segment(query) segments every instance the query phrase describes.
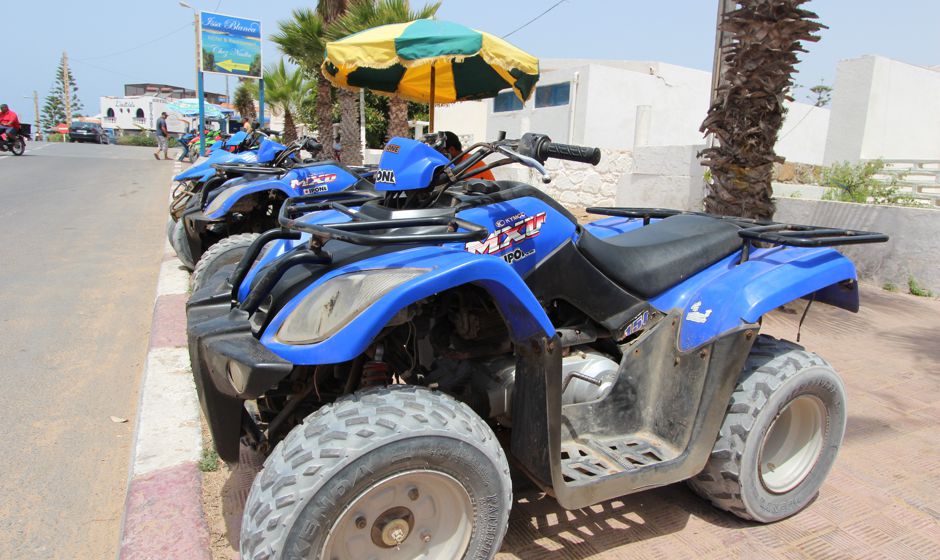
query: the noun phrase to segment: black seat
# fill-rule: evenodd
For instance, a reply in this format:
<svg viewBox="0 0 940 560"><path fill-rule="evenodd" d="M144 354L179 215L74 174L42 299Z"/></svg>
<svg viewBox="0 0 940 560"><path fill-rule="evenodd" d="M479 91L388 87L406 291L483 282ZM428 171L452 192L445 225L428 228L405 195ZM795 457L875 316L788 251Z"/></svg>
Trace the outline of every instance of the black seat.
<svg viewBox="0 0 940 560"><path fill-rule="evenodd" d="M644 298L650 298L679 283L739 249L742 245L742 239L738 236L739 227L723 220L699 215L676 215L634 230L603 239L584 231L578 243L579 249L596 267L625 289Z"/></svg>

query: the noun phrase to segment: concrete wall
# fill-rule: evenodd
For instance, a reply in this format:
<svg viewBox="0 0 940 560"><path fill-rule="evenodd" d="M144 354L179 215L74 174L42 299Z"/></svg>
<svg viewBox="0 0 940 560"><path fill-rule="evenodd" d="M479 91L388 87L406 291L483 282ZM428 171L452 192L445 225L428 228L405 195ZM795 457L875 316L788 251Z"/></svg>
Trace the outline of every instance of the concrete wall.
<svg viewBox="0 0 940 560"><path fill-rule="evenodd" d="M496 139L487 136L487 117L489 108L486 101L465 101L452 104L438 106L435 110L435 130L449 130L458 135L467 146L473 143L483 141Z"/></svg>
<svg viewBox="0 0 940 560"><path fill-rule="evenodd" d="M704 192L704 169L698 161L697 153L703 146L653 146L637 147L633 152L633 164L630 173L622 175L617 185L616 202L617 206L670 208L680 210L701 211Z"/></svg>
<svg viewBox="0 0 940 560"><path fill-rule="evenodd" d="M919 285L940 294L940 211L936 210L825 201L806 200L782 198L777 200L777 211L774 217L776 221L875 231L888 234L891 239L886 243L839 247L840 251L855 262L860 278L881 285L891 282L905 292L909 276L913 277Z"/></svg>
<svg viewBox="0 0 940 560"><path fill-rule="evenodd" d="M940 72L876 56L866 56L843 61L838 64L824 160L825 165L843 161L856 162L863 159L940 159Z"/></svg>
<svg viewBox="0 0 940 560"><path fill-rule="evenodd" d="M778 136L775 152L790 162L822 165L823 163L830 118L830 109L797 102L786 102L787 113Z"/></svg>
<svg viewBox="0 0 940 560"><path fill-rule="evenodd" d="M542 183L540 175L521 165L510 165L495 169L494 174L498 180L511 180L525 182L538 187L562 203L571 206L612 206L615 202L618 184L623 176L631 172L633 160L631 152L623 150L613 150L601 149L602 157L597 166L580 163L551 159L546 162L546 168L552 176L552 181L547 184Z"/></svg>

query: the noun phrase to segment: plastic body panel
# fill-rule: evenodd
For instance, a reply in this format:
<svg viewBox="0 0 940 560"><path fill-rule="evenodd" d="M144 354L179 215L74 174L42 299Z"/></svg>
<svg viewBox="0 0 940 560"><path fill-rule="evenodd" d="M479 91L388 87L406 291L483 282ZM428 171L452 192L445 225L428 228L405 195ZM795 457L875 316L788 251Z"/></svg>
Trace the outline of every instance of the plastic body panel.
<svg viewBox="0 0 940 560"><path fill-rule="evenodd" d="M232 180L233 186L218 194L227 198L224 203L212 213L207 213L206 217L210 219L219 219L225 216L236 203L246 196L254 193L274 190L282 192L288 197L312 194L338 192L349 188L358 183L360 179L346 170L336 165L325 163L326 164L293 168L277 179L266 179L248 182L240 181L238 177Z"/></svg>
<svg viewBox="0 0 940 560"><path fill-rule="evenodd" d="M728 257L650 300L651 306L665 313L681 309L682 321L679 340L681 351L694 348L749 323L757 322L762 315L782 305L847 280L853 281L841 298L824 292L818 300L854 311L858 308L855 264L835 250L827 248L774 247L752 250L748 261L738 264L741 257L740 251Z"/></svg>
<svg viewBox="0 0 940 560"><path fill-rule="evenodd" d="M448 163L449 159L426 144L413 140L399 137L395 137L389 141L384 150L381 157L378 170L375 176L375 189L381 191L398 191L420 189L429 187L437 170Z"/></svg>
<svg viewBox="0 0 940 560"><path fill-rule="evenodd" d="M457 249L441 247L418 247L364 260L329 272L304 289L277 313L261 336L260 341L276 355L295 364L311 364L336 363L353 359L364 351L370 342L398 311L414 302L456 286L471 283L479 285L488 291L508 323L514 339L525 339L539 333L549 337L554 334L554 328L544 311L521 279L503 260L471 254ZM335 276L360 270L402 268L429 268L428 272L398 286L367 308L333 336L319 343L306 345L288 345L277 340L276 333L286 318L309 293Z"/></svg>

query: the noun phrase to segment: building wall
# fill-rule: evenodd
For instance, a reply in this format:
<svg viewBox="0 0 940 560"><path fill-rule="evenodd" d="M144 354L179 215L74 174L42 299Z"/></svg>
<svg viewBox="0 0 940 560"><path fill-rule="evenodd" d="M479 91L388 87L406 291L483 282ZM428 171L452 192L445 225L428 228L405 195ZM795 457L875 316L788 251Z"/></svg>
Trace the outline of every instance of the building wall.
<svg viewBox="0 0 940 560"><path fill-rule="evenodd" d="M940 159L940 73L930 68L919 67L877 56L865 56L839 62L833 94L832 108L824 159L826 165L842 161L856 162L865 159Z"/></svg>
<svg viewBox="0 0 940 560"><path fill-rule="evenodd" d="M830 109L797 102L787 102L787 114L780 130L775 148L775 152L790 162L818 165L823 165L827 134L829 129Z"/></svg>
<svg viewBox="0 0 940 560"><path fill-rule="evenodd" d="M435 126L437 130L450 130L459 136L464 143L472 143L495 139L487 137L487 116L488 106L486 101L466 101L446 105L442 105L435 108Z"/></svg>
<svg viewBox="0 0 940 560"><path fill-rule="evenodd" d="M166 111L167 100L159 97L143 96L134 96L130 97L100 97L100 108L102 128L121 130L136 133L155 130L155 123L161 112ZM183 133L187 128L185 120L168 111L167 125L170 133ZM136 116L138 108L143 111L143 118L139 120ZM108 109L112 109L114 113L114 119L107 118Z"/></svg>

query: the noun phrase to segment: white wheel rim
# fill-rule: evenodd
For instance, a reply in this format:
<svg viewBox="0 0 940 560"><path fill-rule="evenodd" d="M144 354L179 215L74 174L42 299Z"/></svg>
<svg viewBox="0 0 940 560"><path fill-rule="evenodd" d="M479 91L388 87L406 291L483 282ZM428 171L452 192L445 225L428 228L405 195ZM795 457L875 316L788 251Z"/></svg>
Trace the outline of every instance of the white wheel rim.
<svg viewBox="0 0 940 560"><path fill-rule="evenodd" d="M449 558L462 558L467 550L473 529L473 504L464 486L451 476L437 471L415 470L397 474L379 481L360 494L345 508L331 528L321 554L310 557L328 560L361 559L366 560L399 560Z"/></svg>
<svg viewBox="0 0 940 560"><path fill-rule="evenodd" d="M759 473L762 484L771 493L780 494L789 492L803 482L816 465L823 447L825 421L827 417L825 405L819 398L811 395L801 395L789 402L777 415L763 439L759 457Z"/></svg>

